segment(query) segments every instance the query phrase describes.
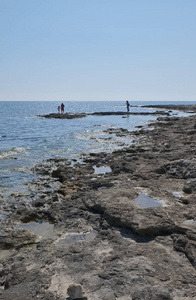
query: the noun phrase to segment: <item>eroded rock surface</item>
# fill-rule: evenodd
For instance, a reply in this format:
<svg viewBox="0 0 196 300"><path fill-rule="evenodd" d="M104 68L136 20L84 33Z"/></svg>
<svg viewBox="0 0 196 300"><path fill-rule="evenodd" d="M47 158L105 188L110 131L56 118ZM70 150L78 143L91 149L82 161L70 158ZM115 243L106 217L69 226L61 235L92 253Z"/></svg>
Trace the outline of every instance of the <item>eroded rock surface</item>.
<svg viewBox="0 0 196 300"><path fill-rule="evenodd" d="M29 184L29 193L25 195L17 195L7 202L1 199L2 206L7 214L6 218L2 219L0 237L0 299L6 300L17 299L29 299L64 300L71 296L67 292L68 287L74 283L84 289L88 300L162 300L195 299L196 291L196 191L195 185L196 171L196 162L195 157L196 141L193 137L196 120L195 116L183 118L161 118L147 128L142 128L135 132L122 132L135 141L131 147L112 153L100 153L82 157L83 163L74 163L61 159L49 160L33 170L43 175ZM146 195L159 202L160 206L153 207L150 201L145 208L134 200L141 194ZM39 224L40 232L33 231L31 227L19 228L20 223ZM109 167L111 171L95 174L95 167ZM43 232L41 228L45 221L52 225L48 233Z"/></svg>

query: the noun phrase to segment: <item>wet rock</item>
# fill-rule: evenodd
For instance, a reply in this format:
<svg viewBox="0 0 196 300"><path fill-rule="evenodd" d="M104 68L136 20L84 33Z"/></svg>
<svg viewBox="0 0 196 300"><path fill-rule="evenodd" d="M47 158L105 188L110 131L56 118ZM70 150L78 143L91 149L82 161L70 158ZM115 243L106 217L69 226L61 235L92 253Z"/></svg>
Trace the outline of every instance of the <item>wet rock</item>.
<svg viewBox="0 0 196 300"><path fill-rule="evenodd" d="M194 191L195 193L196 189L196 179L190 179L192 180L187 180L184 185L183 190L185 193L190 194Z"/></svg>
<svg viewBox="0 0 196 300"><path fill-rule="evenodd" d="M185 250L188 240L187 236L184 236L180 235L182 236L173 236L174 242L174 246L176 250L181 252L185 252Z"/></svg>
<svg viewBox="0 0 196 300"><path fill-rule="evenodd" d="M101 188L103 189L112 187L114 184L110 182L107 181L107 179L102 179L101 177L101 179L89 181L88 184L88 188L95 190L99 190L97 189Z"/></svg>
<svg viewBox="0 0 196 300"><path fill-rule="evenodd" d="M0 249L4 250L11 249L15 248L18 249L25 246L35 244L37 241L37 237L32 233L26 230L19 229L15 229L9 231L3 235L1 233L0 240Z"/></svg>
<svg viewBox="0 0 196 300"><path fill-rule="evenodd" d="M185 160L180 160L172 163L166 164L157 169L157 173L162 174L167 174L172 177L174 177L180 179L196 178L196 162Z"/></svg>
<svg viewBox="0 0 196 300"><path fill-rule="evenodd" d="M122 296L115 299L117 300L132 300L132 297L128 295L124 295L126 296Z"/></svg>
<svg viewBox="0 0 196 300"><path fill-rule="evenodd" d="M51 118L64 119L74 119L83 118L87 116L87 114L85 113L65 113L61 114L57 113L50 113L52 114L44 115L39 115L38 117L46 118L51 119Z"/></svg>
<svg viewBox="0 0 196 300"><path fill-rule="evenodd" d="M196 134L196 130L191 130L187 132L187 135L192 135Z"/></svg>
<svg viewBox="0 0 196 300"><path fill-rule="evenodd" d="M118 174L122 172L129 173L133 173L135 169L135 168L134 164L131 164L131 162L127 162L126 160L115 160L110 163L110 166L112 170L113 174Z"/></svg>
<svg viewBox="0 0 196 300"><path fill-rule="evenodd" d="M58 168L52 172L52 176L59 179L61 183L62 182L66 180L71 178L72 176L72 172L70 167L64 167L62 166Z"/></svg>
<svg viewBox="0 0 196 300"><path fill-rule="evenodd" d="M87 300L87 296L83 288L80 284L74 284L74 283L70 285L67 290L67 293L71 300L74 299L72 300L76 299Z"/></svg>
<svg viewBox="0 0 196 300"><path fill-rule="evenodd" d="M170 294L172 293L166 288L165 288L158 286L154 286L156 287L151 287L145 288L141 291L135 293L132 298L134 300L173 300L173 298Z"/></svg>
<svg viewBox="0 0 196 300"><path fill-rule="evenodd" d="M196 241L194 241L187 236L176 236L178 237L174 237L174 246L176 250L181 252L185 253L185 254L190 262L195 268L196 266Z"/></svg>
<svg viewBox="0 0 196 300"><path fill-rule="evenodd" d="M108 133L111 134L116 134L118 136L124 136L128 134L130 132L126 129L120 128L118 129L114 128L110 128L106 130L103 131Z"/></svg>
<svg viewBox="0 0 196 300"><path fill-rule="evenodd" d="M38 221L42 219L43 215L43 213L39 211L23 207L19 208L16 212L16 213L21 221L24 223L27 223L33 221Z"/></svg>
<svg viewBox="0 0 196 300"><path fill-rule="evenodd" d="M161 122L164 122L164 126L165 125L169 125L167 124L172 125L175 124L171 121L178 121L179 119L179 117L158 117L157 120ZM162 126L163 124L158 124Z"/></svg>

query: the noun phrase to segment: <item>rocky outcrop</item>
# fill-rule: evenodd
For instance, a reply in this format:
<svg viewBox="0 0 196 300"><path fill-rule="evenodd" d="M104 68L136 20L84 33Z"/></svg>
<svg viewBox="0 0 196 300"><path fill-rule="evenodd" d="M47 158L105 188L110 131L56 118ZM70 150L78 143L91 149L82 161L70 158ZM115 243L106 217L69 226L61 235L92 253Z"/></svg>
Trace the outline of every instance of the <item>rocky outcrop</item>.
<svg viewBox="0 0 196 300"><path fill-rule="evenodd" d="M87 114L85 113L49 113L51 114L43 115L39 115L38 117L46 118L53 119L51 118L66 119L74 119L83 118L87 116Z"/></svg>
<svg viewBox="0 0 196 300"><path fill-rule="evenodd" d="M193 193L191 192L196 192L196 179L191 179L189 180L188 180L184 183L183 192L189 194Z"/></svg>
<svg viewBox="0 0 196 300"><path fill-rule="evenodd" d="M194 161L183 160L179 160L168 164L162 165L161 167L157 169L157 172L161 174L169 174L167 175L174 178L183 179L196 178L196 162Z"/></svg>
<svg viewBox="0 0 196 300"><path fill-rule="evenodd" d="M135 142L131 147L111 153L95 153L81 157L83 163L67 161L61 158L50 160L32 169L42 176L29 183L29 192L24 195L16 194L10 199L1 199L1 208L7 215L1 223L0 242L0 299L8 300L15 299L39 299L54 300L58 299L119 300L169 300L194 299L196 292L196 213L195 206L196 190L195 186L196 174L195 154L196 142L190 133L195 128L196 116L183 118L161 118L151 125L134 132L129 132L115 129L115 134L125 134L131 136ZM95 166L99 168L103 166L103 172L96 173Z"/></svg>
<svg viewBox="0 0 196 300"><path fill-rule="evenodd" d="M45 115L40 115L37 117L52 119L52 118L63 119L75 119L87 117L89 115L95 116L99 115L99 116L118 115L126 116L129 115L165 115L169 116L170 115L169 113L164 111L148 112L123 112L119 111L121 112L103 112L85 113L52 113Z"/></svg>

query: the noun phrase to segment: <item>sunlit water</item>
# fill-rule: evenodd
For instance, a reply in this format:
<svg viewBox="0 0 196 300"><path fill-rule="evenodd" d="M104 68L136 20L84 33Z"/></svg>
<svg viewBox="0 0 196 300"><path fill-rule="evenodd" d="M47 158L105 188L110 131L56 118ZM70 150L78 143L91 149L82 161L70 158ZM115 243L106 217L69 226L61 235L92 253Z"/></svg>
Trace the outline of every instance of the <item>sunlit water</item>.
<svg viewBox="0 0 196 300"><path fill-rule="evenodd" d="M105 130L109 128L124 128L130 130L136 130L136 126L145 124L156 119L158 116L130 116L126 117L122 116L92 116L90 115L85 118L77 119L49 119L39 118L38 115L56 112L60 102L47 102L0 102L0 110L1 114L0 125L0 195L6 190L12 191L17 185L29 180L32 178L31 169L34 165L49 158L58 156L65 157L72 159L77 158L83 153L87 154L91 152L112 151L117 148L121 148L132 143L131 137L126 136L120 137L106 133ZM83 112L87 113L105 111L126 111L125 101L113 102L110 101L106 102L97 101L99 102L65 102L65 112L77 113L78 112ZM130 111L135 112L154 112L156 109L145 108L139 107L132 107ZM133 105L143 104L147 105L153 103L145 102L137 103L130 103Z"/></svg>

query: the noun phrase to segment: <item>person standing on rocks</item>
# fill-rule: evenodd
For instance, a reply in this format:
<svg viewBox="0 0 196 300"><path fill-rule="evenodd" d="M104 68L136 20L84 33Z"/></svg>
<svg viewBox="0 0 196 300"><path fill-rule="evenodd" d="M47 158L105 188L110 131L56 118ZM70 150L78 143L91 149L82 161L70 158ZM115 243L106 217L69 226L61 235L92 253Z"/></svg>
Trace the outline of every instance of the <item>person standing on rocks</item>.
<svg viewBox="0 0 196 300"><path fill-rule="evenodd" d="M128 100L126 100L127 112L129 112L129 109L130 105Z"/></svg>
<svg viewBox="0 0 196 300"><path fill-rule="evenodd" d="M64 108L65 106L62 102L61 107L61 113L64 113Z"/></svg>

